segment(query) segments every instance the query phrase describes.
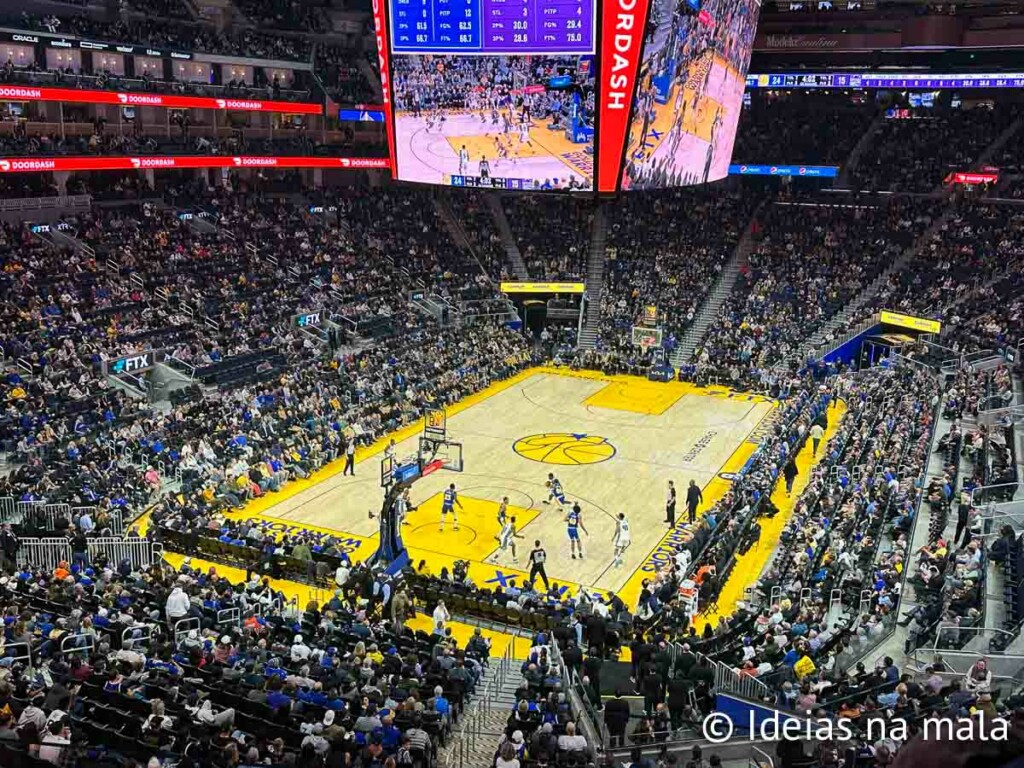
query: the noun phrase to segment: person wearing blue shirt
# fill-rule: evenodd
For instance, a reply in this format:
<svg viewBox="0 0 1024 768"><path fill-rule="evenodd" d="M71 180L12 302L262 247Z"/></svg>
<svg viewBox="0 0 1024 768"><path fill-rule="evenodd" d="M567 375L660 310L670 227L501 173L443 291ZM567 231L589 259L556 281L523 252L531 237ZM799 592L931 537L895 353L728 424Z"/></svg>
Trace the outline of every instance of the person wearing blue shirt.
<svg viewBox="0 0 1024 768"><path fill-rule="evenodd" d="M267 705L272 709L277 710L291 707L292 699L279 690L275 690L267 695Z"/></svg>
<svg viewBox="0 0 1024 768"><path fill-rule="evenodd" d="M447 721L449 717L450 707L448 700L443 695L443 688L440 686L435 686L434 691L434 710L441 716L442 720Z"/></svg>
<svg viewBox="0 0 1024 768"><path fill-rule="evenodd" d="M887 683L896 683L899 679L899 671L891 657L886 656L883 661L883 668Z"/></svg>

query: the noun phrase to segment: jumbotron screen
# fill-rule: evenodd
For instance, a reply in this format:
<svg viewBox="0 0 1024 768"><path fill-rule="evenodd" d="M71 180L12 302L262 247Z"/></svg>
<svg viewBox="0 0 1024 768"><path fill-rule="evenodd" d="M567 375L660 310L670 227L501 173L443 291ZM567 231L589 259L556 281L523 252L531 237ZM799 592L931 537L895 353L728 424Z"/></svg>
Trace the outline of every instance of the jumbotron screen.
<svg viewBox="0 0 1024 768"><path fill-rule="evenodd" d="M723 179L728 173L759 9L759 0L373 0L393 175L400 180L439 185L514 190L615 191L697 184Z"/></svg>

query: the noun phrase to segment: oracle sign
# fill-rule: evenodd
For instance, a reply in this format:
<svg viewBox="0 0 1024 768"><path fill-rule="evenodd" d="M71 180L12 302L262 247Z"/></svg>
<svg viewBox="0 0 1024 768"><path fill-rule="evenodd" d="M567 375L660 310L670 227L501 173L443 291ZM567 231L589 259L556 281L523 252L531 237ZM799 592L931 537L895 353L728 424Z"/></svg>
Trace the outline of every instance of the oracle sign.
<svg viewBox="0 0 1024 768"><path fill-rule="evenodd" d="M258 167L296 168L375 169L385 169L391 167L388 158L308 157L301 156L289 157L272 156L268 157L250 156L243 157L189 156L105 157L85 156L81 157L38 158L0 158L0 173L54 171L127 170L144 170L186 168L235 168Z"/></svg>
<svg viewBox="0 0 1024 768"><path fill-rule="evenodd" d="M208 109L310 114L323 114L323 108L321 104L274 101L229 99L89 90L11 86L0 86L0 101L39 101L146 106L165 108Z"/></svg>

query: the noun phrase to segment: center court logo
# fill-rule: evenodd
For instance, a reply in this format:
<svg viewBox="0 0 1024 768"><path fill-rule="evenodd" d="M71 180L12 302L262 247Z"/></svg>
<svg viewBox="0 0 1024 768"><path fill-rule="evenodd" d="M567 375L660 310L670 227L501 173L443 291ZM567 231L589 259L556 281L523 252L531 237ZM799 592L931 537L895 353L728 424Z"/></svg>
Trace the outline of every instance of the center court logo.
<svg viewBox="0 0 1024 768"><path fill-rule="evenodd" d="M600 463L612 458L617 450L605 437L590 434L557 432L536 434L517 440L513 446L514 452L526 459L542 463L561 465L583 465Z"/></svg>

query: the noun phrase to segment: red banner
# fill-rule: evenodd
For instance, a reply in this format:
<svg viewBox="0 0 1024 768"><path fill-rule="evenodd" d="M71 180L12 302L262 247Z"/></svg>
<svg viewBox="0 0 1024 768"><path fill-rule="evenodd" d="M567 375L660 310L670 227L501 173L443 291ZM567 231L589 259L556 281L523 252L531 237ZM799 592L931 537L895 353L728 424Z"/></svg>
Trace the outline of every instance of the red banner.
<svg viewBox="0 0 1024 768"><path fill-rule="evenodd" d="M994 184L998 181L999 177L998 173L987 172L983 173L973 172L956 172L949 175L946 180L946 183L968 184L972 185L983 184Z"/></svg>
<svg viewBox="0 0 1024 768"><path fill-rule="evenodd" d="M639 65L641 58L649 0L601 0L602 43L600 65L597 188L599 192L616 192L621 175L621 168Z"/></svg>
<svg viewBox="0 0 1024 768"><path fill-rule="evenodd" d="M322 114L323 109L321 104L230 98L193 97L143 93L69 89L13 85L2 85L0 89L0 101L37 101L66 102L164 108L186 108L268 112L300 114Z"/></svg>
<svg viewBox="0 0 1024 768"><path fill-rule="evenodd" d="M383 110L385 114L386 129L389 148L389 166L392 172L392 176L396 176L393 165L396 152L394 131L393 108L391 93L389 54L387 35L386 0L372 0L372 6L375 28L375 36L383 98Z"/></svg>
<svg viewBox="0 0 1024 768"><path fill-rule="evenodd" d="M0 158L0 173L64 171L172 169L219 168L303 168L377 169L390 168L390 162L385 158L312 157L238 156L179 156L99 157L88 156L82 157L32 158Z"/></svg>

